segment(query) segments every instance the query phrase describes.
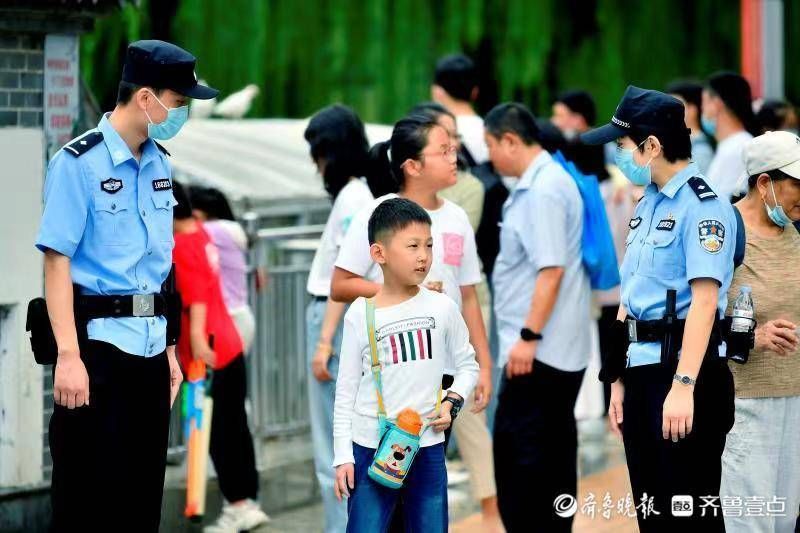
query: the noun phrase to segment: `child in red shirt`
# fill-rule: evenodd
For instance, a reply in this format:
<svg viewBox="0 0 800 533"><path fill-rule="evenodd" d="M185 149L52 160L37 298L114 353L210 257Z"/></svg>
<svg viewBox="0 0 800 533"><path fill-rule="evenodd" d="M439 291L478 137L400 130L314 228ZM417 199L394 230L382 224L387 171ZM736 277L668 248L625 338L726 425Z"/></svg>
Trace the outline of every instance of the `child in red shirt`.
<svg viewBox="0 0 800 533"><path fill-rule="evenodd" d="M179 205L173 209L175 246L173 252L178 290L181 295L183 306L181 335L178 344L178 354L184 369L195 359L203 360L214 371L211 392L214 403L211 425L210 453L218 478L220 489L227 502L216 524L204 529L206 533L249 530L270 520L256 501L258 489L258 475L255 464L255 452L245 409L246 387L247 380L241 340L224 303L220 282L217 250L200 224L192 216L192 209L186 192L179 183L173 181L173 193ZM214 340L213 349L208 341L212 336Z"/></svg>

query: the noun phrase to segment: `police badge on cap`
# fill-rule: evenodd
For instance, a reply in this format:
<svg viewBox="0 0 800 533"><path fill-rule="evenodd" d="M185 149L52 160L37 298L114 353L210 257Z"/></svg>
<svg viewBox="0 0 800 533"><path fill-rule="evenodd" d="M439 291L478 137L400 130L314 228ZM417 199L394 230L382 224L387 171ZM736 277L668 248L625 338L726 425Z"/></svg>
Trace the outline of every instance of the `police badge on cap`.
<svg viewBox="0 0 800 533"><path fill-rule="evenodd" d="M216 97L219 92L215 89L199 84L195 73L196 59L192 54L173 44L158 40L142 40L131 43L128 47L123 69L122 80L136 85L172 90L182 95L196 99L210 99Z"/></svg>

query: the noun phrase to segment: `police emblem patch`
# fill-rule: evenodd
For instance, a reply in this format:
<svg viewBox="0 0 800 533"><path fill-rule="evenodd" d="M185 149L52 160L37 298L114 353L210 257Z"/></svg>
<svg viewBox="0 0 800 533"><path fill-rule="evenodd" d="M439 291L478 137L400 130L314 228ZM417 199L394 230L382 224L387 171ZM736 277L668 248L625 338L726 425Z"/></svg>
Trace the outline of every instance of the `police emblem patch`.
<svg viewBox="0 0 800 533"><path fill-rule="evenodd" d="M117 179L113 178L109 178L101 182L101 189L105 192L111 194L115 194L123 188L123 184L122 180Z"/></svg>
<svg viewBox="0 0 800 533"><path fill-rule="evenodd" d="M716 220L703 220L698 224L699 237L699 241L703 249L709 253L714 254L718 253L723 247L725 236L725 229L723 224Z"/></svg>
<svg viewBox="0 0 800 533"><path fill-rule="evenodd" d="M631 219L629 223L629 228L631 229L635 229L641 223L642 219L641 217L637 217L632 219Z"/></svg>

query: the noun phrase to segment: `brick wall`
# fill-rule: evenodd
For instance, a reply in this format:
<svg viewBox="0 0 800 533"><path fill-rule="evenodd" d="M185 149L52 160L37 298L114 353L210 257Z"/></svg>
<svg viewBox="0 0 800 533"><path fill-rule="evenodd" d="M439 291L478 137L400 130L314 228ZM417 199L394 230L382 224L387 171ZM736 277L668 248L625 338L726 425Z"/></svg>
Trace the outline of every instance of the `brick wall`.
<svg viewBox="0 0 800 533"><path fill-rule="evenodd" d="M43 127L43 55L44 35L25 34L0 32L0 126Z"/></svg>

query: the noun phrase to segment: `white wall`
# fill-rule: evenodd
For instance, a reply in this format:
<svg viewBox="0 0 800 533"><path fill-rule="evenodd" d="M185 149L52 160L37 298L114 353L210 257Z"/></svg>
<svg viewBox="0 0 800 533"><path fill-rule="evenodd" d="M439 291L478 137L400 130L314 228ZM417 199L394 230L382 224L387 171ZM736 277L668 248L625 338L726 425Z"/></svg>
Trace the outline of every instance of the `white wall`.
<svg viewBox="0 0 800 533"><path fill-rule="evenodd" d="M44 139L42 129L0 128L0 241L0 487L22 486L40 482L42 477L42 462L43 396L42 388L43 370L34 362L25 328L27 301L43 293L42 256L34 247L42 205L42 189L44 174Z"/></svg>

